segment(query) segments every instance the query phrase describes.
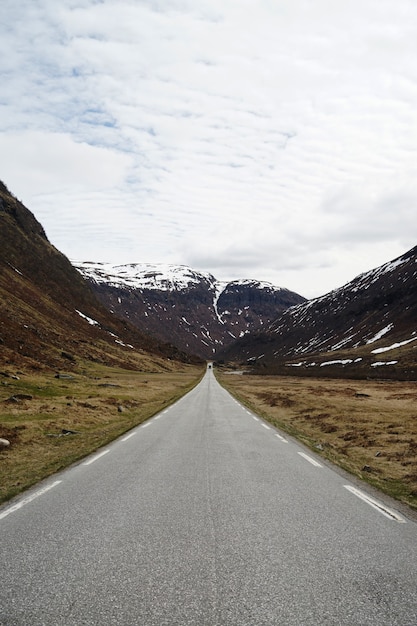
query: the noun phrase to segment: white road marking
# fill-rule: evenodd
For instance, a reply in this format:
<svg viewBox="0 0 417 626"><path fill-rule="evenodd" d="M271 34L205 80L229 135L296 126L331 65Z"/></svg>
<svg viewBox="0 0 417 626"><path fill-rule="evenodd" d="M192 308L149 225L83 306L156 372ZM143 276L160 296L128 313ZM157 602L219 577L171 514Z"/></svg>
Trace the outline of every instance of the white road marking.
<svg viewBox="0 0 417 626"><path fill-rule="evenodd" d="M279 434L277 432L275 436L279 438L282 442L287 443L288 443L288 440L287 440Z"/></svg>
<svg viewBox="0 0 417 626"><path fill-rule="evenodd" d="M140 427L142 428L145 428L151 425L151 423L149 422L144 424Z"/></svg>
<svg viewBox="0 0 417 626"><path fill-rule="evenodd" d="M261 427L262 426L266 429L270 430L270 427L267 425L263 423L261 423Z"/></svg>
<svg viewBox="0 0 417 626"><path fill-rule="evenodd" d="M381 513L386 517L399 523L406 523L405 519L397 513L387 507L382 503L365 493L358 489L352 486L348 485L344 485L345 488L358 497L374 508Z"/></svg>
<svg viewBox="0 0 417 626"><path fill-rule="evenodd" d="M153 421L159 420L157 419L160 419L161 415L159 415L155 417L154 416Z"/></svg>
<svg viewBox="0 0 417 626"><path fill-rule="evenodd" d="M135 435L136 435L137 430L136 432L135 430L135 432L133 432L129 434L122 438L123 443L125 441L126 441Z"/></svg>
<svg viewBox="0 0 417 626"><path fill-rule="evenodd" d="M5 510L4 512L0 513L0 519L4 518L10 514L16 511L36 498L42 495L63 481L58 480L53 483L43 488L28 496L19 502Z"/></svg>
<svg viewBox="0 0 417 626"><path fill-rule="evenodd" d="M298 452L299 455L301 456L313 465L317 467L323 467L321 464L314 459L308 455L302 452Z"/></svg>
<svg viewBox="0 0 417 626"><path fill-rule="evenodd" d="M259 417L258 419L257 417L252 415L252 417L255 421L259 421Z"/></svg>
<svg viewBox="0 0 417 626"><path fill-rule="evenodd" d="M93 463L100 458L109 452L109 450L107 449L98 454L89 460L82 464L86 466L89 465Z"/></svg>

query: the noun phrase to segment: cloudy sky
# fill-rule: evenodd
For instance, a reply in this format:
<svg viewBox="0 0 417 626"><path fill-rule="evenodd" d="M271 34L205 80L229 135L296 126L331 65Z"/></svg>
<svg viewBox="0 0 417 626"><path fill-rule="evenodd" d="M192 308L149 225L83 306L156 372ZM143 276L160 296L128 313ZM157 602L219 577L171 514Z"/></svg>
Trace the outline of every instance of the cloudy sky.
<svg viewBox="0 0 417 626"><path fill-rule="evenodd" d="M417 2L413 0L91 0L0 0L0 178L42 223L51 242L73 260L176 263L212 273L219 279L255 278L290 288L307 297L316 297L344 284L358 274L390 260L417 244Z"/></svg>

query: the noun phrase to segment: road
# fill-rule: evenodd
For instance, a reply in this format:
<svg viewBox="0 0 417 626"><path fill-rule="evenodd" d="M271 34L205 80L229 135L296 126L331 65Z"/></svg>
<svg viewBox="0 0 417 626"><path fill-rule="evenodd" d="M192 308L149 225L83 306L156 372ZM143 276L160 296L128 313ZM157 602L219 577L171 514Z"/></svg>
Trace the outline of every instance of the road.
<svg viewBox="0 0 417 626"><path fill-rule="evenodd" d="M180 401L92 456L40 484L0 509L0 624L10 626L82 626L87 625L158 626L367 625L417 625L417 525L410 517L397 514L394 507L361 499L368 491L355 485L308 450L281 434L240 405L218 384L210 368L201 383Z"/></svg>

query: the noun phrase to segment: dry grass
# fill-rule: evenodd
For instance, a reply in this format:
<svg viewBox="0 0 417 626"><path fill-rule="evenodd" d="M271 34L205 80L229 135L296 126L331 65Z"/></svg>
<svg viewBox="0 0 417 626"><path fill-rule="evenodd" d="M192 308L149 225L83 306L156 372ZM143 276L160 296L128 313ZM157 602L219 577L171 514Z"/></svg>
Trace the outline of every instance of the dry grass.
<svg viewBox="0 0 417 626"><path fill-rule="evenodd" d="M382 381L362 381L281 377L267 377L228 375L220 374L219 379L234 395L273 424L299 439L333 462L391 495L417 509L417 384L412 382Z"/></svg>
<svg viewBox="0 0 417 626"><path fill-rule="evenodd" d="M10 371L0 375L0 437L8 439L12 445L0 451L0 503L45 477L90 453L156 413L185 393L196 384L203 374L202 368L179 365L177 371L163 373L130 371L88 363L79 373L71 373L72 378L55 378L53 373L20 373L18 379L12 378Z"/></svg>

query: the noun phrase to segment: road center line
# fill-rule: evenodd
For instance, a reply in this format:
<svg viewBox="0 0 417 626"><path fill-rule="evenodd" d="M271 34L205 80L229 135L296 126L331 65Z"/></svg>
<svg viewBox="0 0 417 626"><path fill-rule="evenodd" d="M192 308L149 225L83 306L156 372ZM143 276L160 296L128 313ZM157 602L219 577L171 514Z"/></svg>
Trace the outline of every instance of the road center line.
<svg viewBox="0 0 417 626"><path fill-rule="evenodd" d="M98 454L89 460L82 464L86 466L89 465L93 463L100 458L109 452L109 450L107 449Z"/></svg>
<svg viewBox="0 0 417 626"><path fill-rule="evenodd" d="M28 496L19 502L5 510L4 512L0 513L0 519L2 519L21 508L33 500L42 495L62 482L61 480L58 480L53 483L43 488Z"/></svg>
<svg viewBox="0 0 417 626"><path fill-rule="evenodd" d="M135 430L135 432L133 432L129 434L122 438L123 443L125 441L126 441L135 435L136 435L137 430L136 432Z"/></svg>
<svg viewBox="0 0 417 626"><path fill-rule="evenodd" d="M322 468L323 466L318 462L314 459L308 455L302 452L298 452L298 454L313 465L317 467L318 467Z"/></svg>
<svg viewBox="0 0 417 626"><path fill-rule="evenodd" d="M365 493L358 489L352 486L348 485L343 485L346 489L361 499L381 513L386 517L390 519L399 523L406 523L405 519L397 513L387 507L382 503Z"/></svg>

